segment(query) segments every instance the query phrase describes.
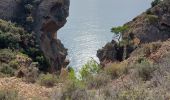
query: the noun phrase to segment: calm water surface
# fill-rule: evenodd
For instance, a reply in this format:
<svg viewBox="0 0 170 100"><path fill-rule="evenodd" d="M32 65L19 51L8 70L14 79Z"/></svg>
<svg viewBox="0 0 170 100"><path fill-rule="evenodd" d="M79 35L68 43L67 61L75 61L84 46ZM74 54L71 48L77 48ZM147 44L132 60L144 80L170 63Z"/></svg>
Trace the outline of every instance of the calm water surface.
<svg viewBox="0 0 170 100"><path fill-rule="evenodd" d="M70 15L66 24L58 33L58 38L62 41L66 48L68 48L68 57L71 61L70 66L71 66L76 69L74 70L79 70L83 64L84 64L92 57L96 60L98 61L98 58L96 57L96 53L98 49L104 46L107 42L111 41L113 35L110 31L111 27L116 26L122 25L127 22L133 19L133 18L141 13L150 7L150 4L152 0L71 0L70 11Z"/></svg>

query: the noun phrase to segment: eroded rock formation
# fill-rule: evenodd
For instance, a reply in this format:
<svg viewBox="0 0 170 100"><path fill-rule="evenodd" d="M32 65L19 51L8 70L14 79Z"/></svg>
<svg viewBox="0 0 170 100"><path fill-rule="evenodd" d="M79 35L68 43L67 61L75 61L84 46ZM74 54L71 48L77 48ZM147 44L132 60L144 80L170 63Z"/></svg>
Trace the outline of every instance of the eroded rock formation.
<svg viewBox="0 0 170 100"><path fill-rule="evenodd" d="M68 18L69 12L69 0L32 0L33 6L32 10L31 15L33 22L32 21L33 28L31 29L27 27L25 27L26 31L28 28L29 32L30 30L35 32L37 36L37 40L39 41L41 49L49 62L52 68L51 71L54 72L59 71L62 67L66 67L70 61L66 60L67 52L67 50L63 45L59 39L57 39L57 35L56 35L58 30L65 25L66 21L67 16ZM22 1L16 0L0 0L0 18L6 20L8 20L16 22L24 16L23 9ZM31 1L29 1L29 0L25 0L26 3Z"/></svg>
<svg viewBox="0 0 170 100"><path fill-rule="evenodd" d="M123 52L127 51L127 55L131 55L129 54L137 47L136 43L139 45L143 43L148 43L158 41L164 41L170 38L170 0L164 0L159 4L149 9L145 12L135 18L131 21L125 24L125 25L129 27L128 31L125 31L123 34L122 32L123 36L122 38L125 39L129 38L132 33L134 38L129 41L134 41L134 43L130 44L129 47L127 47L128 45L124 47L121 49L115 49L118 48L116 44L111 42L105 45L102 49L98 50L97 55L102 65L103 63L105 64L109 62L121 61L120 60L120 58L123 58ZM119 57L117 56L118 54L119 56ZM124 48L124 50L122 49ZM108 46L109 45L111 46Z"/></svg>
<svg viewBox="0 0 170 100"><path fill-rule="evenodd" d="M170 5L170 1L168 0L164 0L159 4L154 7L147 10L147 11L135 18L130 22L126 23L130 28L130 29L127 33L126 31L124 37L130 36L128 35L131 33L132 33L141 40L141 43L145 43L152 42L160 40L162 41L167 40L170 36Z"/></svg>
<svg viewBox="0 0 170 100"><path fill-rule="evenodd" d="M35 29L38 33L42 33L38 35L40 36L40 42L41 48L45 55L45 56L49 61L51 65L53 71L60 70L61 70L61 67L66 67L67 63L68 65L68 60L66 60L67 53L67 49L65 49L65 48L59 39L55 39L58 37L54 34L58 34L56 32L62 27L63 27L66 22L66 18L68 17L69 11L68 13L69 7L69 1L67 0L44 0L39 6L37 10L36 16Z"/></svg>

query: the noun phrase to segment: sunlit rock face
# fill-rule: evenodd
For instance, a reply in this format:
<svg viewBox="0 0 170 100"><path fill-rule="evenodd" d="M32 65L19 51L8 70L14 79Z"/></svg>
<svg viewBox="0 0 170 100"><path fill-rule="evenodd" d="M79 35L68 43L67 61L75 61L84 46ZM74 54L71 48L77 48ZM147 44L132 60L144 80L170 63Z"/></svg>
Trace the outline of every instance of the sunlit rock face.
<svg viewBox="0 0 170 100"><path fill-rule="evenodd" d="M51 72L56 71L60 71L62 67L67 67L65 66L69 63L68 62L66 59L67 54L67 50L63 45L59 39L57 39L57 35L56 35L58 30L65 25L66 21L67 16L68 18L69 12L69 0L43 0L39 5L37 9L37 13L35 15L36 20L35 25L35 31L40 34L38 34L39 39L42 51L44 52L45 57L49 60L51 67L52 67Z"/></svg>
<svg viewBox="0 0 170 100"><path fill-rule="evenodd" d="M54 72L60 71L61 68L67 66L69 62L66 58L67 54L67 50L63 45L60 40L57 39L57 35L56 35L58 30L65 25L66 21L67 16L68 18L69 12L69 7L70 1L68 0L34 0L34 2L37 2L33 5L34 7L32 12L32 16L34 20L32 29L31 30L35 32L37 36L37 41L39 41L41 49L49 62L51 66L51 71ZM6 20L16 21L16 22L22 17L23 11L22 5L21 1L17 0L0 0L0 18ZM27 30L27 27L24 28Z"/></svg>
<svg viewBox="0 0 170 100"><path fill-rule="evenodd" d="M131 33L135 34L141 41L141 43L145 43L152 42L156 41L161 40L163 41L168 39L169 38L170 38L170 6L170 1L168 0L164 0L164 1L157 5L147 10L147 11L133 19L132 21L127 23L127 24L130 28L130 30L129 31L125 33L124 37L127 37Z"/></svg>
<svg viewBox="0 0 170 100"><path fill-rule="evenodd" d="M128 31L125 31L122 38L125 39L132 37L129 35L133 34L134 40L132 39L131 41L138 42L133 44L128 47L116 50L118 51L116 52L114 52L117 45L114 45L114 43L109 43L103 47L104 48L98 50L97 55L100 60L101 64L104 62L106 64L109 62L122 61L117 58L123 58L115 56L116 54L120 56L123 56L122 52L126 52L125 51L124 49L128 49L126 51L129 56L131 52L132 53L135 48L130 48L133 47L138 47L140 44L153 42L158 41L165 41L170 38L170 0L163 0L162 2L149 9L145 12L135 18L131 21L125 24L126 25L129 27ZM110 44L111 46L111 47L107 45ZM109 49L111 48L112 50ZM136 40L137 38L137 41ZM113 52L110 52L111 51Z"/></svg>

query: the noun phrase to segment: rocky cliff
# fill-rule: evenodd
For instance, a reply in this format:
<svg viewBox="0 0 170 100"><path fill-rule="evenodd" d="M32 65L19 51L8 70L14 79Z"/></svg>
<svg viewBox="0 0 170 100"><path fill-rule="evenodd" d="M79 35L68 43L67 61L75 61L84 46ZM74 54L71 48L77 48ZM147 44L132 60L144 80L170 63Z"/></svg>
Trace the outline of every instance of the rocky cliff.
<svg viewBox="0 0 170 100"><path fill-rule="evenodd" d="M131 21L123 25L129 26L127 27L130 28L122 33L123 34L122 38L127 42L125 44L124 42L124 47L120 46L117 45L120 43L111 42L109 43L105 46L102 49L98 50L97 55L101 63L105 63L119 61L120 61L121 58L123 61L124 52L127 52L124 54L128 55L125 57L128 57L133 50L137 48L136 47L140 46L140 44L153 42L158 41L164 41L170 38L170 1L168 0L164 0L159 3L159 4L154 6L135 18ZM111 46L108 46L109 45Z"/></svg>
<svg viewBox="0 0 170 100"><path fill-rule="evenodd" d="M52 72L57 71L59 71L62 67L66 67L67 66L69 62L66 58L67 54L67 50L63 45L56 35L58 30L65 25L66 21L67 16L68 18L69 12L69 0L1 0L0 3L0 19L3 19L9 21L15 22L20 25L24 27L26 30L31 31L36 33L37 37L37 41L39 42L41 49L43 52L45 57L46 57L50 64L52 69L51 70Z"/></svg>

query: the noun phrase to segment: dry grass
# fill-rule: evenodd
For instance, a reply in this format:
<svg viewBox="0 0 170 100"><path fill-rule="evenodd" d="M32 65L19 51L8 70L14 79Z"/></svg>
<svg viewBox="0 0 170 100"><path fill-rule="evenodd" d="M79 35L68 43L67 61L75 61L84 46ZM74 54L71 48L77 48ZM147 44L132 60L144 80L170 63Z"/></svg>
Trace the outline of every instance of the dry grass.
<svg viewBox="0 0 170 100"><path fill-rule="evenodd" d="M24 99L21 100L35 100L32 98L40 98L40 100L48 100L51 95L51 94L53 90L53 88L46 88L37 84L29 84L22 81L23 80L18 78L13 77L9 78L0 78L0 90L14 90L18 91L18 95L23 97Z"/></svg>
<svg viewBox="0 0 170 100"><path fill-rule="evenodd" d="M127 66L125 63L113 63L113 64L104 68L104 71L112 77L112 79L114 79L124 74L128 73Z"/></svg>

